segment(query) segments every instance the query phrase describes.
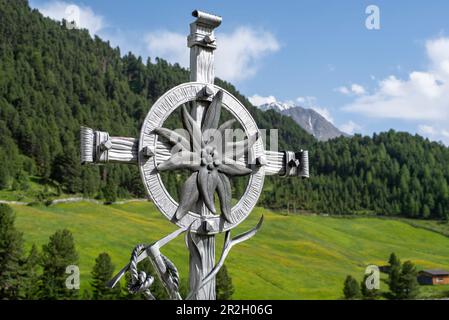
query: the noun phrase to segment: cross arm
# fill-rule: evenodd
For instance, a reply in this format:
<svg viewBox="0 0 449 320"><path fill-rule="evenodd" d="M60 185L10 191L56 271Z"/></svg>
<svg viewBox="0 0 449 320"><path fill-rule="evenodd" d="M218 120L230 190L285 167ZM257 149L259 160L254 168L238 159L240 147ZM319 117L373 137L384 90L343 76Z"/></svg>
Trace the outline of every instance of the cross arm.
<svg viewBox="0 0 449 320"><path fill-rule="evenodd" d="M265 153L266 160L265 167L265 175L279 175L284 177L293 176L297 176L303 178L309 178L309 165L308 150L302 150L298 152L286 151L281 151L281 152L266 150Z"/></svg>
<svg viewBox="0 0 449 320"><path fill-rule="evenodd" d="M100 164L110 162L137 164L138 158L138 139L127 137L116 137L110 136L108 132L98 131L94 131L93 129L86 127L81 127L80 135L81 147L81 164Z"/></svg>
<svg viewBox="0 0 449 320"><path fill-rule="evenodd" d="M115 163L134 164L138 164L138 147L139 143L138 138L110 136L108 132L100 131L96 131L87 127L81 127L81 164L102 164L110 162ZM265 157L257 158L255 166L265 166L265 175L296 176L303 178L309 178L309 162L307 150L302 150L298 152L286 151L275 151L265 150ZM171 156L171 146L161 141L157 142L157 157L156 161L159 163L169 159ZM250 162L245 155L236 161L245 166ZM154 155L154 150L142 150L144 156L150 157Z"/></svg>

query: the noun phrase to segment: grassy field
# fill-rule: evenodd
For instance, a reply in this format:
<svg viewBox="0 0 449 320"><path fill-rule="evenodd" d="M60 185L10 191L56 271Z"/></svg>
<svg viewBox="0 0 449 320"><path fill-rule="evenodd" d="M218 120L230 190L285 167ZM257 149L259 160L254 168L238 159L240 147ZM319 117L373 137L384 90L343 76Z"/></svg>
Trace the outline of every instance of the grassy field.
<svg viewBox="0 0 449 320"><path fill-rule="evenodd" d="M13 190L11 187L6 189L0 189L0 200L14 201L25 202L31 202L36 201L39 197L43 197L46 199L51 199L72 197L75 195L69 195L62 193L58 192L56 185L50 183L46 185L43 181L43 179L35 176L33 176L28 179L26 184L27 185L26 190Z"/></svg>
<svg viewBox="0 0 449 320"><path fill-rule="evenodd" d="M226 263L234 283L236 299L341 299L344 278L350 273L361 281L366 264L383 265L391 252L395 252L403 261L411 260L421 268L449 268L449 238L441 234L413 226L403 221L372 218L340 218L317 216L283 216L258 207L245 222L234 231L234 235L255 225L262 214L266 217L262 228L254 238L233 248ZM97 254L108 251L118 269L127 262L134 245L154 241L175 230L175 226L162 217L151 203L141 202L107 206L84 202L49 206L12 206L17 213L16 225L23 232L28 248L33 242L40 246L48 241L48 237L58 229L67 228L73 232L80 258L81 288L89 288L90 272ZM183 236L164 247L163 251L178 267L182 278L188 278L188 257ZM422 289L423 297L432 296L435 292L439 295L449 295L449 286L434 288L428 287ZM221 252L222 236L217 238L217 254ZM386 284L381 282L381 290L387 290Z"/></svg>

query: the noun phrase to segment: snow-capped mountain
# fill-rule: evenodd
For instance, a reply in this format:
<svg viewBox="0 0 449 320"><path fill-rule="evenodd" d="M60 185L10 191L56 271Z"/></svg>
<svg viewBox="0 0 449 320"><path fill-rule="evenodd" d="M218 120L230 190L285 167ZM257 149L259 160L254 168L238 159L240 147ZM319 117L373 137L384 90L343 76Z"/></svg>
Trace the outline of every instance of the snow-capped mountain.
<svg viewBox="0 0 449 320"><path fill-rule="evenodd" d="M282 112L291 108L295 107L295 105L291 103L272 102L271 103L267 103L259 106L258 108L262 110L263 111L272 110L270 109L280 112Z"/></svg>
<svg viewBox="0 0 449 320"><path fill-rule="evenodd" d="M272 102L258 106L262 111L273 110L287 116L289 116L304 129L320 141L326 141L333 138L341 136L349 136L338 129L334 125L313 109L305 108L290 103Z"/></svg>

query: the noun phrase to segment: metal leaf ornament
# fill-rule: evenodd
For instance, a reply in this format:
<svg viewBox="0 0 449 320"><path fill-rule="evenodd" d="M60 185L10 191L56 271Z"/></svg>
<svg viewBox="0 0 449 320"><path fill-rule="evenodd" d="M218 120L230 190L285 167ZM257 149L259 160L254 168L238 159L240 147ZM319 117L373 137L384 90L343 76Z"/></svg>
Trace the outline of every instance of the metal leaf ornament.
<svg viewBox="0 0 449 320"><path fill-rule="evenodd" d="M225 136L236 120L229 120L219 126L222 103L223 93L220 89L214 97L207 109L200 127L187 110L186 106L182 104L181 111L183 127L188 133L189 137L185 137L171 130L164 128L158 128L154 130L159 136L165 138L177 151L167 160L157 165L157 171L163 171L179 169L187 169L194 172L185 182L182 188L180 202L175 215L178 220L194 207L198 201L202 201L211 212L216 214L216 209L214 203L214 195L217 190L221 212L224 219L231 223L231 203L232 193L229 177L249 175L253 170L239 164L235 161L250 149L257 139L257 135L252 136L247 139L236 142L229 141ZM235 149L239 150L234 154Z"/></svg>

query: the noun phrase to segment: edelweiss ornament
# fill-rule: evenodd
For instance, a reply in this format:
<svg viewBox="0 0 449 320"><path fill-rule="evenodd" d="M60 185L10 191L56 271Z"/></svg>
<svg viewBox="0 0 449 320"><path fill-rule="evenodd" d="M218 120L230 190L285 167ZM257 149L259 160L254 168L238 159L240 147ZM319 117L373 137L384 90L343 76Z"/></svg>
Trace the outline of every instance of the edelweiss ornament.
<svg viewBox="0 0 449 320"><path fill-rule="evenodd" d="M108 285L113 288L127 271L131 272L131 282L128 288L131 293L143 292L148 299L154 299L150 289L155 277L138 270L138 263L145 259L149 260L171 299L183 299L179 293L179 276L176 266L161 252L161 248L184 232L189 251L190 281L190 291L186 299L215 299L215 277L233 246L249 239L255 235L263 223L263 216L254 228L232 238L230 231L247 217L256 204L262 190L265 175L308 177L308 151L297 152L265 150L258 127L248 110L230 93L214 84L214 51L217 47L213 30L221 24L221 17L195 10L192 15L197 18L190 26L188 45L190 49L190 82L181 84L162 95L150 109L144 121L139 138L115 137L106 132L98 131L85 127L81 127L81 160L82 164L114 162L138 165L148 195L163 215L180 228L150 245L140 244L133 249L129 264L123 267ZM179 204L168 194L159 173L173 170L188 170L192 173L183 184ZM241 198L232 206L231 201L232 197L231 182L232 176L249 176L247 186ZM184 133L164 128L164 122L177 108L181 108L181 117ZM226 232L220 260L215 265L215 233ZM246 137L234 142L229 131L237 121L242 128ZM234 119L220 123L221 113L225 108ZM219 211L215 206L215 194L217 194L220 206Z"/></svg>
<svg viewBox="0 0 449 320"><path fill-rule="evenodd" d="M191 226L191 231L203 234L213 234L231 229L246 218L256 204L262 190L265 173L264 167L256 165L256 159L264 157L265 153L262 139L258 139L260 132L254 120L248 111L237 99L224 89L206 83L190 82L178 86L169 91L156 101L144 121L139 142L139 150L150 150L154 156L148 157L140 153L139 164L144 182L150 197L162 213L171 221L184 228ZM179 205L168 192L163 184L160 172L182 169L192 171L191 176L185 181L181 191L181 197ZM242 197L235 206L231 207L232 190L229 178L249 175L249 183ZM165 120L180 107L184 133L163 128ZM239 123L248 138L234 142L226 134L232 132L231 128L235 122ZM192 111L196 111L199 103L204 105L205 112L199 121L192 116L187 108L189 104ZM226 109L235 119L220 123L221 109ZM213 194L217 194L220 204L220 213L215 207ZM204 100L205 87L211 89L211 94ZM201 202L209 212L204 215Z"/></svg>
<svg viewBox="0 0 449 320"><path fill-rule="evenodd" d="M223 154L223 144L218 142L224 141L225 130L229 130L235 120L227 121L218 128L223 92L219 91L208 108L200 130L198 125L188 112L184 104L182 107L182 116L184 127L189 135L189 141L175 132L164 128L156 128L155 132L169 140L179 151L175 153L167 160L157 166L157 171L163 171L177 169L187 169L194 171L184 184L181 193L181 201L175 213L176 219L181 219L200 199L212 213L216 214L214 202L214 192L217 191L220 202L221 213L227 221L231 223L231 201L232 195L231 186L228 176L239 176L251 174L252 170L238 163L232 159L232 155ZM216 130L219 139L213 139L203 133L208 130ZM246 141L245 154L253 144ZM238 145L233 142L232 150Z"/></svg>

